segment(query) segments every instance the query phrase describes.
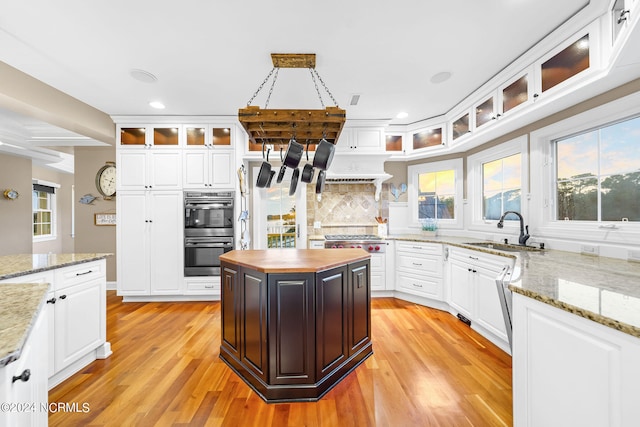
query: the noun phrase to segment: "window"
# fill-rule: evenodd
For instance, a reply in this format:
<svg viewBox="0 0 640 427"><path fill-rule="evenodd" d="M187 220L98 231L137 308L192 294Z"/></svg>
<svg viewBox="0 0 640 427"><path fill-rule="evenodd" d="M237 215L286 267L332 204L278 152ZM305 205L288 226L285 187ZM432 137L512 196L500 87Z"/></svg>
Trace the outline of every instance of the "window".
<svg viewBox="0 0 640 427"><path fill-rule="evenodd" d="M554 141L556 164L555 176L556 204L556 219L561 220L592 221L640 221L640 153L638 149L640 142L640 117L636 117Z"/></svg>
<svg viewBox="0 0 640 427"><path fill-rule="evenodd" d="M411 166L408 167L409 181L409 207L412 213L412 226L419 226L420 222L430 219L437 220L438 226L453 227L462 225L461 211L462 189L462 159L444 161Z"/></svg>
<svg viewBox="0 0 640 427"><path fill-rule="evenodd" d="M51 186L33 183L32 199L33 233L33 238L48 238L55 237L55 188Z"/></svg>
<svg viewBox="0 0 640 427"><path fill-rule="evenodd" d="M532 220L527 216L528 206L526 197L528 190L528 136L519 137L469 156L467 161L468 169L468 197L471 207L471 215L469 228L495 233L499 232L495 225L505 211L516 211L522 214L528 223ZM505 232L510 233L518 225L517 216L513 215L506 215Z"/></svg>
<svg viewBox="0 0 640 427"><path fill-rule="evenodd" d="M482 164L483 186L483 218L489 220L498 220L505 211L516 211L521 212L521 181L522 169L521 154L518 153L513 155L488 162ZM510 215L504 219L517 219L517 217Z"/></svg>

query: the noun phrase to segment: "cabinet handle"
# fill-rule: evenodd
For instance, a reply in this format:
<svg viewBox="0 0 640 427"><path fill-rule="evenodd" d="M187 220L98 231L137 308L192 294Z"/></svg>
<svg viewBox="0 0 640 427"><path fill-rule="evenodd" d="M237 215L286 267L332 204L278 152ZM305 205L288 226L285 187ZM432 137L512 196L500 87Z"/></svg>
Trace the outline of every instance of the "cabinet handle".
<svg viewBox="0 0 640 427"><path fill-rule="evenodd" d="M472 272L475 273L478 271L474 269L473 268Z"/></svg>
<svg viewBox="0 0 640 427"><path fill-rule="evenodd" d="M66 293L65 295L62 295L58 298L63 300L65 299L67 298L67 297Z"/></svg>
<svg viewBox="0 0 640 427"><path fill-rule="evenodd" d="M474 260L478 260L478 257L469 256L469 258Z"/></svg>
<svg viewBox="0 0 640 427"><path fill-rule="evenodd" d="M421 263L417 263L413 262L412 264L415 266L422 266L422 264Z"/></svg>
<svg viewBox="0 0 640 427"><path fill-rule="evenodd" d="M47 304L55 304L56 300L56 298L54 297L46 301Z"/></svg>
<svg viewBox="0 0 640 427"><path fill-rule="evenodd" d="M81 273L76 273L76 276L79 276L88 274L92 273L92 270L88 270L88 271Z"/></svg>
<svg viewBox="0 0 640 427"><path fill-rule="evenodd" d="M411 248L421 250L424 248L420 247L414 246Z"/></svg>
<svg viewBox="0 0 640 427"><path fill-rule="evenodd" d="M420 284L420 285L413 283L412 282L412 286L420 288L424 287Z"/></svg>
<svg viewBox="0 0 640 427"><path fill-rule="evenodd" d="M23 382L27 382L30 378L31 373L29 369L25 369L20 376L13 376L12 379L12 383L14 383L19 380Z"/></svg>

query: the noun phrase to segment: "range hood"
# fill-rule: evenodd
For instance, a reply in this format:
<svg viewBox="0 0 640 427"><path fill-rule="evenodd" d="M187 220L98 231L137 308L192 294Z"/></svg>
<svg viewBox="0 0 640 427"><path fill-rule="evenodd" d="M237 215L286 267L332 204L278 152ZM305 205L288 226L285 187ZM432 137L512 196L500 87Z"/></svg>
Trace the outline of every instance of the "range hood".
<svg viewBox="0 0 640 427"><path fill-rule="evenodd" d="M336 153L331 165L326 174L325 184L372 184L376 186L375 201L379 200L382 183L393 176L384 171L384 162L390 158L391 154L360 154L356 155Z"/></svg>

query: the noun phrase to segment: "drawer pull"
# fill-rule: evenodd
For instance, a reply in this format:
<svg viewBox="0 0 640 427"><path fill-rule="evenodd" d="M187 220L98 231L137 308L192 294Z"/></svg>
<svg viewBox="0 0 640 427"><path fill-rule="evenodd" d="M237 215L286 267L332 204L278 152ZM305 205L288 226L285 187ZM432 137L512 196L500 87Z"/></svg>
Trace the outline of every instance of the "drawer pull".
<svg viewBox="0 0 640 427"><path fill-rule="evenodd" d="M212 289L216 286L212 285L205 285L204 288L207 289Z"/></svg>
<svg viewBox="0 0 640 427"><path fill-rule="evenodd" d="M46 301L47 304L55 304L56 300L56 298L54 297Z"/></svg>
<svg viewBox="0 0 640 427"><path fill-rule="evenodd" d="M470 259L476 260L480 259L477 257L469 256Z"/></svg>
<svg viewBox="0 0 640 427"><path fill-rule="evenodd" d="M423 248L424 247L416 246L411 247L414 249L422 250Z"/></svg>
<svg viewBox="0 0 640 427"><path fill-rule="evenodd" d="M19 380L23 382L27 382L30 378L30 376L31 374L29 369L25 369L20 376L13 376L12 381L12 383L14 383Z"/></svg>
<svg viewBox="0 0 640 427"><path fill-rule="evenodd" d="M80 276L92 273L92 270L88 270L88 271L81 273L76 273L76 276Z"/></svg>
<svg viewBox="0 0 640 427"><path fill-rule="evenodd" d="M412 264L415 266L422 266L422 263L417 263L413 262Z"/></svg>
<svg viewBox="0 0 640 427"><path fill-rule="evenodd" d="M423 287L422 284L418 284L412 283L413 288L414 287L421 288Z"/></svg>
<svg viewBox="0 0 640 427"><path fill-rule="evenodd" d="M67 298L67 297L66 293L65 295L62 295L58 298L63 300L65 299Z"/></svg>

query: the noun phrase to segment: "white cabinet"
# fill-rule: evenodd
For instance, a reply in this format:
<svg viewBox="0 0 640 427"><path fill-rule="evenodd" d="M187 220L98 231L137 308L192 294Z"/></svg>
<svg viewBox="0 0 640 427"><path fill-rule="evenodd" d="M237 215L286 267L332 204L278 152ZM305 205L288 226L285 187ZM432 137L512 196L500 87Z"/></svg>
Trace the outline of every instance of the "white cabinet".
<svg viewBox="0 0 640 427"><path fill-rule="evenodd" d="M176 149L172 150L152 148L148 149L119 149L117 157L117 191L152 189L163 190L182 189L182 152Z"/></svg>
<svg viewBox="0 0 640 427"><path fill-rule="evenodd" d="M371 253L370 264L371 283L370 287L372 292L375 291L381 291L386 290L386 267L385 263L386 253Z"/></svg>
<svg viewBox="0 0 640 427"><path fill-rule="evenodd" d="M181 295L183 291L183 200L182 191L137 191L120 193L117 198L118 208L117 246L118 262L118 275L117 286L119 295Z"/></svg>
<svg viewBox="0 0 640 427"><path fill-rule="evenodd" d="M513 299L513 425L525 427L552 426L574 426L589 427L612 426L628 427L637 426L640 419L640 406L637 401L640 394L640 339L571 313L514 292Z"/></svg>
<svg viewBox="0 0 640 427"><path fill-rule="evenodd" d="M346 128L342 131L335 149L340 152L367 153L385 153L385 136L384 127L362 127Z"/></svg>
<svg viewBox="0 0 640 427"><path fill-rule="evenodd" d="M397 241L395 250L396 254L395 258L396 276L395 290L406 293L429 298L430 299L439 301L443 300L443 270L442 245L434 243Z"/></svg>
<svg viewBox="0 0 640 427"><path fill-rule="evenodd" d="M313 240L309 240L309 249L324 249L325 240L315 240L311 239Z"/></svg>
<svg viewBox="0 0 640 427"><path fill-rule="evenodd" d="M45 310L41 310L37 317L23 346L21 355L17 360L4 367L0 367L0 402L3 406L0 412L0 424L4 427L47 426L47 406L48 402L47 369L47 316Z"/></svg>
<svg viewBox="0 0 640 427"><path fill-rule="evenodd" d="M496 279L505 267L511 267L515 261L511 258L485 254L478 251L468 250L451 246L449 249L448 302L454 314L460 314L470 321L473 328L504 349L508 348L508 339L496 283Z"/></svg>
<svg viewBox="0 0 640 427"><path fill-rule="evenodd" d="M207 188L224 189L233 188L235 184L233 171L234 159L234 155L233 151L226 150L206 149L186 150L183 154L183 184L184 188L193 189Z"/></svg>

